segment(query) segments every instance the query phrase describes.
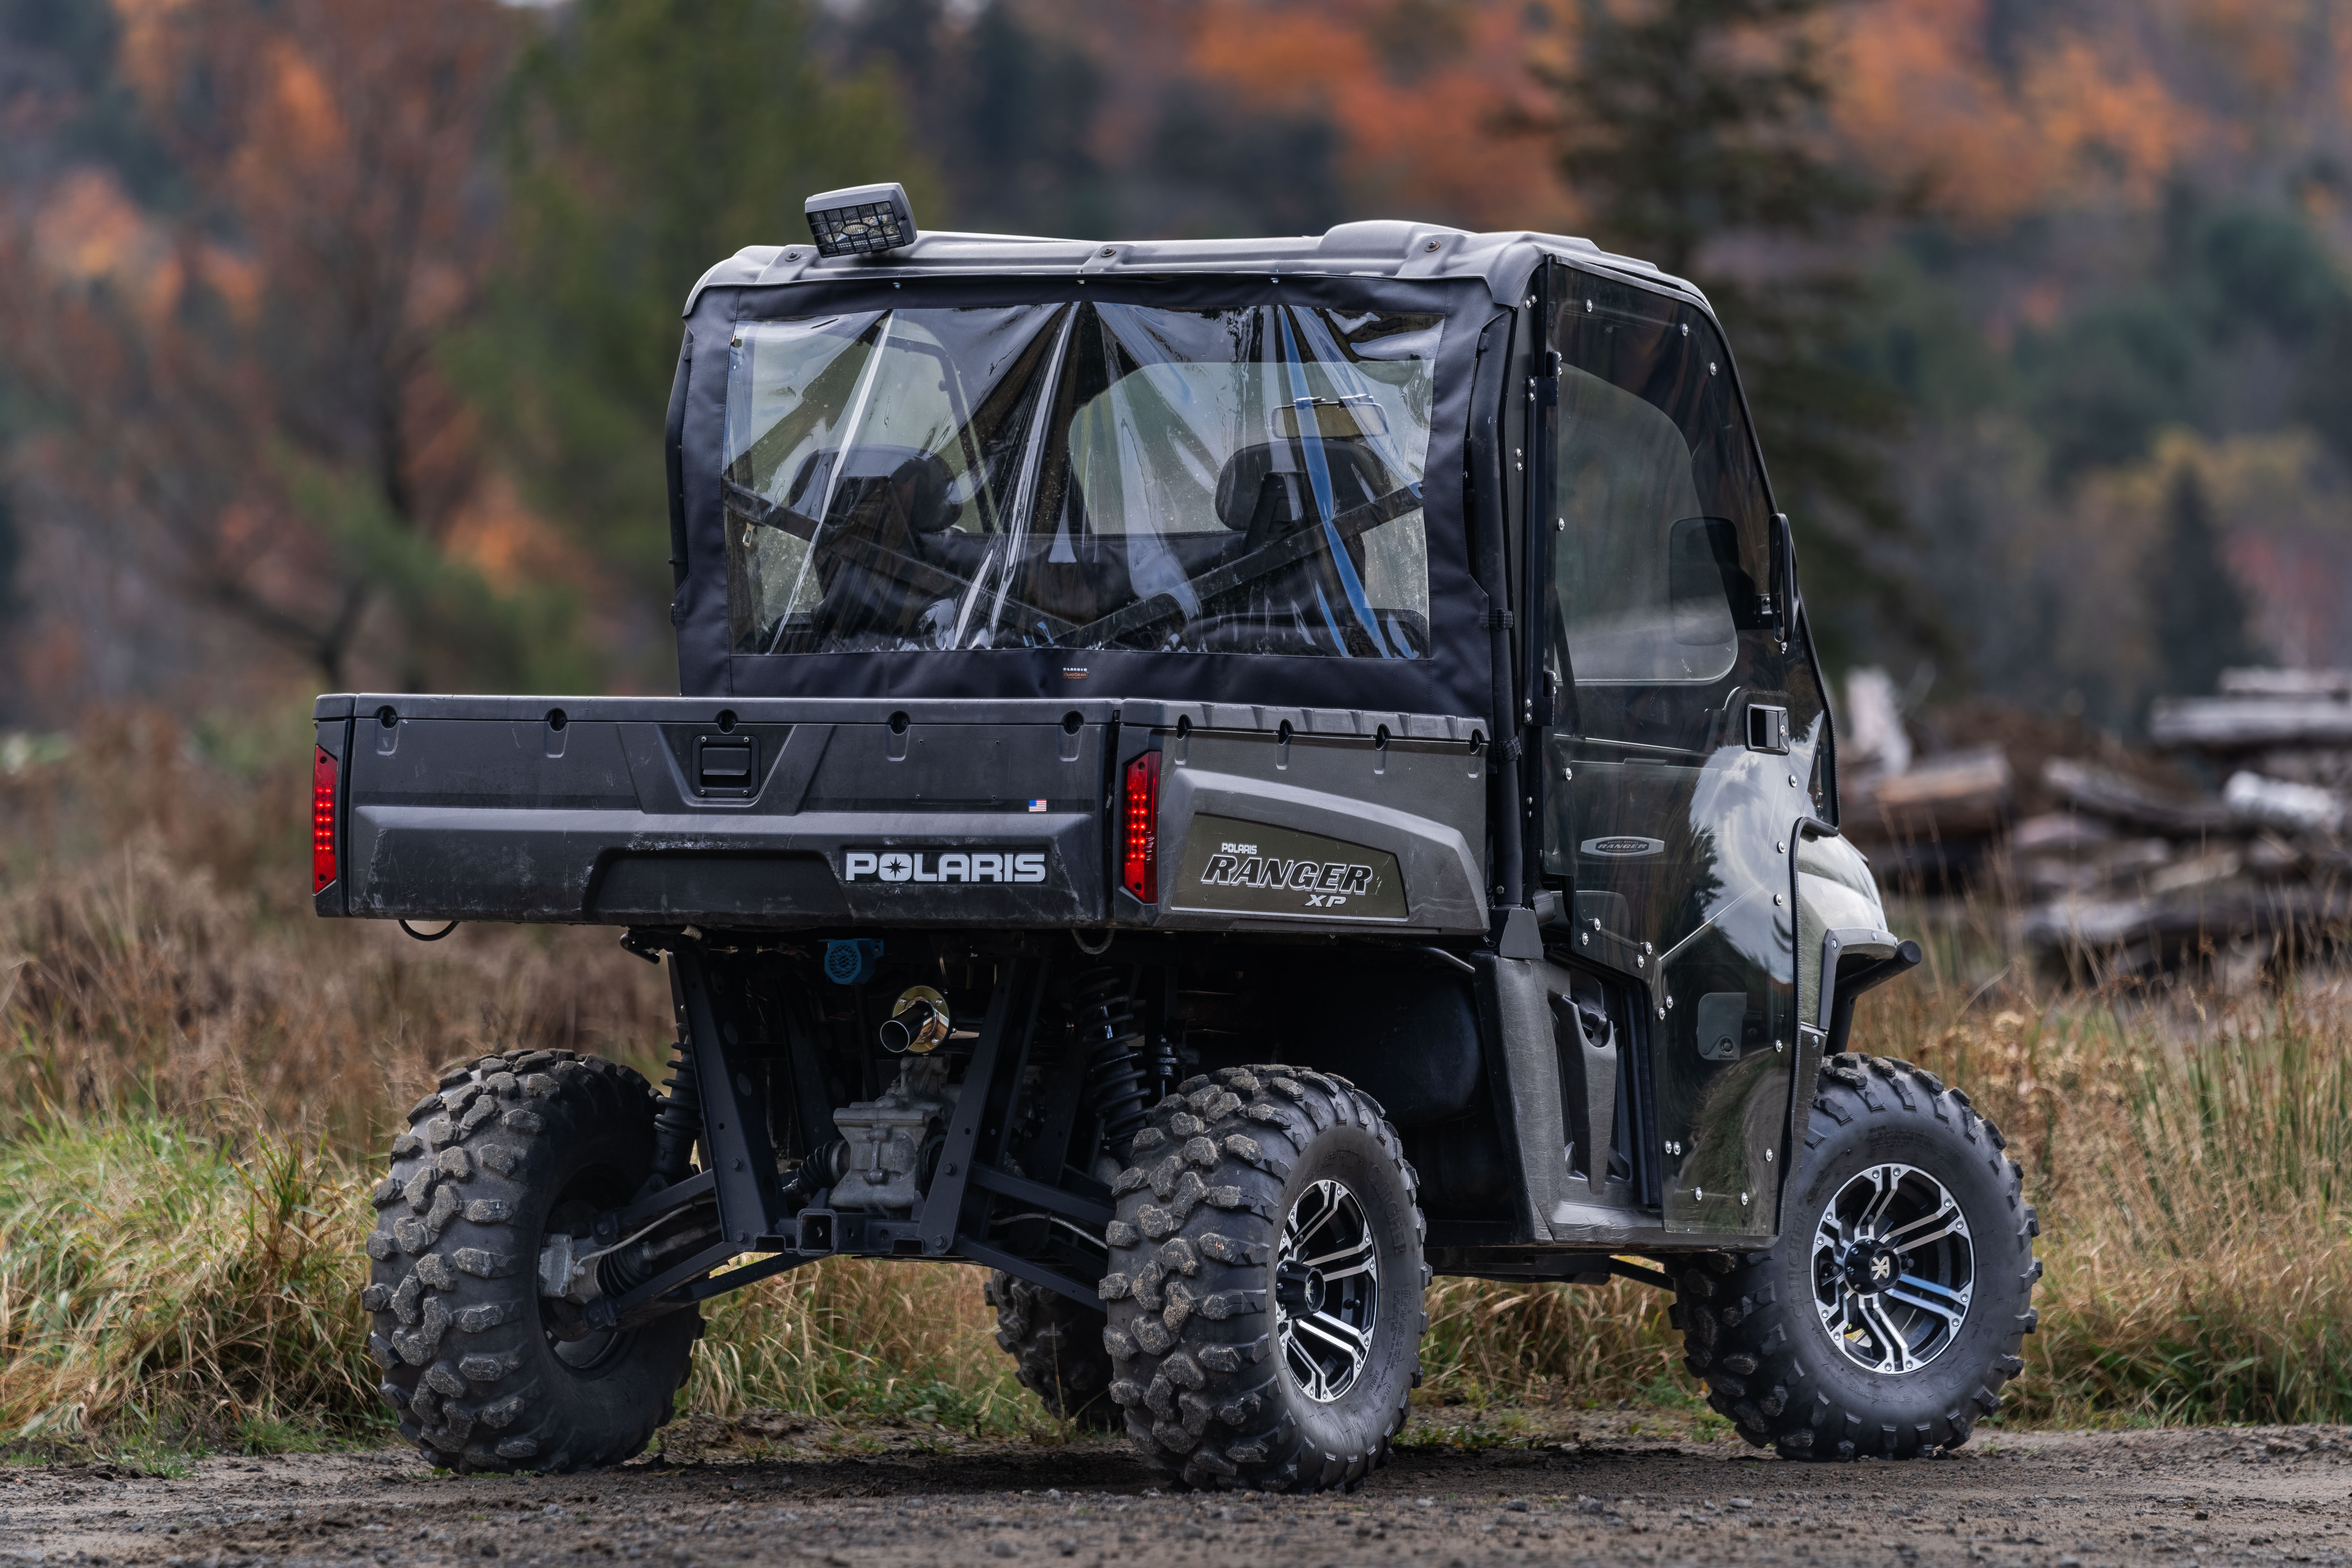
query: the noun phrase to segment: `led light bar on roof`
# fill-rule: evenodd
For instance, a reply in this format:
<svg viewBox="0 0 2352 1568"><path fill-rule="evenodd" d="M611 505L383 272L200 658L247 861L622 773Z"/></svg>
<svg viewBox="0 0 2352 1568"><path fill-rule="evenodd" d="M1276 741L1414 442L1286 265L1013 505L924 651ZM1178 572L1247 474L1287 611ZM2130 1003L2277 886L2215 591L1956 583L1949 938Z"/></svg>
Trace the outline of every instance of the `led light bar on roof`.
<svg viewBox="0 0 2352 1568"><path fill-rule="evenodd" d="M818 252L824 257L881 253L913 244L918 234L904 188L895 182L835 190L809 197L804 207Z"/></svg>

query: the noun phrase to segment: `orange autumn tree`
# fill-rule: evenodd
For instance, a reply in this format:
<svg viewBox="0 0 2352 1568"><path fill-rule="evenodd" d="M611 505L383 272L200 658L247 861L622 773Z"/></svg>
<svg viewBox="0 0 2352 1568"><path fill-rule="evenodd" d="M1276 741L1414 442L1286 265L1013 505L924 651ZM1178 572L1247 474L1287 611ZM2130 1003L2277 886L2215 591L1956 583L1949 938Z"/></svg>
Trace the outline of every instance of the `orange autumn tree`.
<svg viewBox="0 0 2352 1568"><path fill-rule="evenodd" d="M80 167L55 183L6 259L12 289L41 308L9 312L9 358L46 418L28 460L55 491L81 498L84 516L121 534L121 547L163 559L191 594L295 653L333 686L365 678L411 687L554 679L568 608L559 594L502 597L450 546L496 498L480 461L474 423L439 370L436 345L477 307L496 242L494 194L482 172L487 132L520 24L494 0L404 0L398 5L270 5L259 0L121 0L118 68L187 195L169 215L138 207L101 166Z"/></svg>
<svg viewBox="0 0 2352 1568"><path fill-rule="evenodd" d="M1533 109L1538 97L1526 63L1562 26L1544 5L1501 0L1206 0L1192 17L1187 67L1202 78L1235 89L1252 104L1326 115L1340 134L1342 172L1355 207L1368 215L1425 219L1502 229L1559 227L1574 209L1538 144L1493 134L1498 121Z"/></svg>

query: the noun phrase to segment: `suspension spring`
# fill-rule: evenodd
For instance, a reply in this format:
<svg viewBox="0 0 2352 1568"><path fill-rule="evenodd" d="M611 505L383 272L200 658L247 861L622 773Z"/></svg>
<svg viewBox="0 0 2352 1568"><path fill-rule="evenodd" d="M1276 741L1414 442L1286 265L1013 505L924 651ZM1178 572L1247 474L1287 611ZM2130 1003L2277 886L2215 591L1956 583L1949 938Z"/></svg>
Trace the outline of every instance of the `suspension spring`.
<svg viewBox="0 0 2352 1568"><path fill-rule="evenodd" d="M673 1185L686 1178L692 1151L702 1129L702 1114L697 1079L687 1047L681 1042L672 1045L673 1057L665 1086L668 1092L662 1098L655 1120L655 1145L651 1169L666 1185Z"/></svg>
<svg viewBox="0 0 2352 1568"><path fill-rule="evenodd" d="M1129 988L1116 970L1104 966L1080 976L1076 991L1076 1019L1086 1060L1084 1089L1100 1124L1105 1147L1122 1160L1132 1137L1147 1121L1150 1098L1142 1030L1136 1022Z"/></svg>

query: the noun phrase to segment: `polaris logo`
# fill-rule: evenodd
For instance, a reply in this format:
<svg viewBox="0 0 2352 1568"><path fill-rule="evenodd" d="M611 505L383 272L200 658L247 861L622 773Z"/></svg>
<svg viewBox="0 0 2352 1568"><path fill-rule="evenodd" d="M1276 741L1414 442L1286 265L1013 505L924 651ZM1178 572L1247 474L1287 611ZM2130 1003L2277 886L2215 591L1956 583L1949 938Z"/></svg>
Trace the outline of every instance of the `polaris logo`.
<svg viewBox="0 0 2352 1568"><path fill-rule="evenodd" d="M1349 862L1284 858L1255 854L1254 845L1227 845L1209 858L1201 877L1202 885L1296 891L1307 894L1307 908L1335 908L1369 890L1373 872L1371 866Z"/></svg>
<svg viewBox="0 0 2352 1568"><path fill-rule="evenodd" d="M1656 838L1633 836L1616 836L1584 840L1580 847L1582 853L1605 857L1622 858L1639 857L1662 854L1665 847L1664 841Z"/></svg>
<svg viewBox="0 0 2352 1568"><path fill-rule="evenodd" d="M843 880L851 883L865 881L929 884L952 883L1040 884L1047 880L1045 852L906 850L845 850L842 864Z"/></svg>

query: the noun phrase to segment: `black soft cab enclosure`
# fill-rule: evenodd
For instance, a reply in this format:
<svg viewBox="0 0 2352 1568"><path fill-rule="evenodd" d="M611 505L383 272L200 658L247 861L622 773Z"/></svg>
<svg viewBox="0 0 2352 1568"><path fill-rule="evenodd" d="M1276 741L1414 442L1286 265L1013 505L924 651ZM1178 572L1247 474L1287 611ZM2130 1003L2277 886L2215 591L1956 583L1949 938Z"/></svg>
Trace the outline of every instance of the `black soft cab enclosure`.
<svg viewBox="0 0 2352 1568"><path fill-rule="evenodd" d="M846 919L1055 926L1317 920L1432 933L1485 930L1486 739L1494 732L1490 603L1476 583L1462 475L1481 334L1496 310L1486 279L1318 276L1276 268L1188 273L890 276L887 271L702 287L692 304L669 416L681 699L324 699L321 746L343 767L345 874L320 895L322 911L414 917L814 926ZM1139 755L1160 819L1152 854L1191 878L1125 877L1108 843Z"/></svg>

